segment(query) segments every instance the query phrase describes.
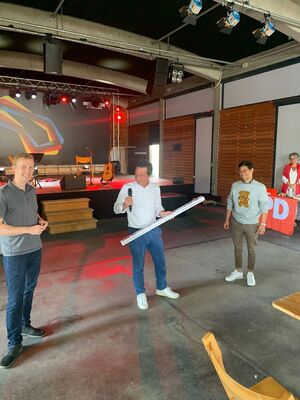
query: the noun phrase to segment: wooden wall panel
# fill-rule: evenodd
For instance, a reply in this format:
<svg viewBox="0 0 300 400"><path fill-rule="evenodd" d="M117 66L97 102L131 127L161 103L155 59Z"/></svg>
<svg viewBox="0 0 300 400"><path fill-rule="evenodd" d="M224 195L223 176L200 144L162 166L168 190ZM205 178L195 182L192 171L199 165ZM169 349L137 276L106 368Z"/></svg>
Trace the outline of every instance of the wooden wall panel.
<svg viewBox="0 0 300 400"><path fill-rule="evenodd" d="M218 168L217 191L219 196L221 196L221 201L225 203L230 190L231 185L234 181L239 180L239 176L237 172L237 167L240 161L245 160L251 160L255 165L254 178L263 183L268 187L272 186L274 153L275 141L275 105L271 102L267 102L254 105L245 106L222 110L220 114L220 125L218 155Z"/></svg>
<svg viewBox="0 0 300 400"><path fill-rule="evenodd" d="M163 162L163 178L167 179L171 179L176 176L180 176L184 178L184 183L193 183L194 178L195 158L195 120L193 116L186 116L184 117L175 118L164 121L164 139ZM180 150L176 151L173 146L177 144L180 144Z"/></svg>

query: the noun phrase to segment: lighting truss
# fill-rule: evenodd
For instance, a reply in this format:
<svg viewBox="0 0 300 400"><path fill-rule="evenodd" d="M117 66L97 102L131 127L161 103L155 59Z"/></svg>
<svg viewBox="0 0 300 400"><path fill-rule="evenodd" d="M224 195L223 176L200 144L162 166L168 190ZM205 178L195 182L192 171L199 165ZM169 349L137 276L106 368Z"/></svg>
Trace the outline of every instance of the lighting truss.
<svg viewBox="0 0 300 400"><path fill-rule="evenodd" d="M71 93L75 95L86 96L106 96L110 97L117 96L123 96L130 97L130 94L120 93L118 89L110 89L102 87L86 85L79 85L59 82L51 81L47 81L14 77L4 76L0 76L0 87L9 87L10 89L14 88L20 90L30 91L34 90L38 92L52 92Z"/></svg>

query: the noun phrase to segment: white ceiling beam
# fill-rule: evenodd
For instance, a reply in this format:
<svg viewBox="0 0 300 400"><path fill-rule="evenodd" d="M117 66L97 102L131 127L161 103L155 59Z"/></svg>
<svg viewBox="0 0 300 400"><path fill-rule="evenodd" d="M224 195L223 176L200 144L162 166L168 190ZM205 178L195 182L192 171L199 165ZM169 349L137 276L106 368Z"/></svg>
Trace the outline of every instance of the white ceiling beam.
<svg viewBox="0 0 300 400"><path fill-rule="evenodd" d="M84 79L96 81L102 83L113 85L146 94L147 80L142 79L131 75L116 71L100 67L93 66L85 64L63 60L62 71L63 75ZM21 53L6 51L0 51L0 67L5 68L20 69L34 71L43 72L43 57L36 55L25 53Z"/></svg>
<svg viewBox="0 0 300 400"><path fill-rule="evenodd" d="M5 3L0 3L0 29L11 30L43 35L51 34L55 38L63 40L75 41L80 43L112 50L118 52L129 53L138 57L145 58L145 55L153 59L157 57L164 57L180 63L215 69L223 69L213 60L207 59L173 46L169 46L165 43L154 41L150 38L100 24L72 17L56 15L53 19L50 13L32 8Z"/></svg>

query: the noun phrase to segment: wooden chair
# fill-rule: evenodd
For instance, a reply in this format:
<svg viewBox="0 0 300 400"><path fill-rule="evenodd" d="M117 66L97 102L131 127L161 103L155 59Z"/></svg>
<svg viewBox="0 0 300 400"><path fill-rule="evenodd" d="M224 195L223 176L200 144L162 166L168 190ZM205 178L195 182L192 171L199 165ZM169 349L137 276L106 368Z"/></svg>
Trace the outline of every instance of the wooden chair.
<svg viewBox="0 0 300 400"><path fill-rule="evenodd" d="M93 172L93 163L92 156L80 156L76 155L76 158L77 174L82 173L83 171L82 167L79 166L83 164L88 165L89 165L90 182L92 185L94 177Z"/></svg>
<svg viewBox="0 0 300 400"><path fill-rule="evenodd" d="M227 395L229 400L297 400L292 393L287 390L271 377L268 377L248 389L233 379L226 371L223 362L221 350L212 332L208 332L202 339L203 344L212 362Z"/></svg>

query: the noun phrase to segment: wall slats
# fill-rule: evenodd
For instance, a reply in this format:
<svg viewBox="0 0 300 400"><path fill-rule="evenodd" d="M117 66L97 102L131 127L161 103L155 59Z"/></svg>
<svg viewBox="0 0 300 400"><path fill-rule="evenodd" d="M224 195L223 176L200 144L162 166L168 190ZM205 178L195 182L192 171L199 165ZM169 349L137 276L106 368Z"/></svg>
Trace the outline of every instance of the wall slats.
<svg viewBox="0 0 300 400"><path fill-rule="evenodd" d="M182 117L169 119L164 121L164 140L163 173L163 178L167 179L171 179L176 176L184 177L184 183L193 183L195 158L195 119L191 116ZM176 151L176 145L181 147Z"/></svg>
<svg viewBox="0 0 300 400"><path fill-rule="evenodd" d="M240 179L237 173L237 166L239 162L246 159L254 162L255 166L254 178L263 183L268 187L271 187L273 175L273 163L275 140L275 105L271 102L267 102L254 105L245 106L222 110L220 114L220 125L218 155L218 168L217 191L219 196L221 196L221 201L225 203L230 190L231 184L235 181Z"/></svg>

